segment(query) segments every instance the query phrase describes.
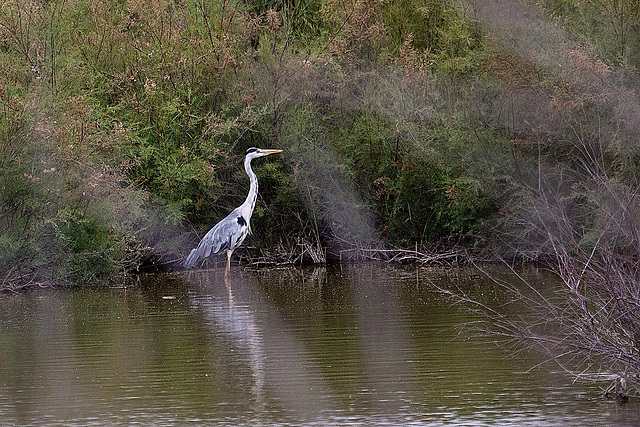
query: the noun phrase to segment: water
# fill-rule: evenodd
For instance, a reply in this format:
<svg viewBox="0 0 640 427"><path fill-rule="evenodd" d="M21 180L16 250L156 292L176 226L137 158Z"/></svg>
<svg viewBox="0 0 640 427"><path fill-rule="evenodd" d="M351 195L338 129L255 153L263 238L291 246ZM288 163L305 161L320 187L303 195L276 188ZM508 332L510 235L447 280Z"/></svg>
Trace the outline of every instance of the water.
<svg viewBox="0 0 640 427"><path fill-rule="evenodd" d="M446 302L427 285L457 283L487 304L497 304L498 291L484 278L472 270L434 270L367 265L325 269L234 270L228 288L220 270L140 277L138 283L97 289L35 290L19 294L0 294L0 425L106 425L123 424L164 425L497 425L637 425L640 420L640 405L633 398L625 407L601 398L596 387L572 383L570 378L550 363L529 371L540 360L536 354L520 353L515 357L484 339L467 334L456 325L477 319L474 314ZM541 286L551 286L552 278L531 271L530 277Z"/></svg>

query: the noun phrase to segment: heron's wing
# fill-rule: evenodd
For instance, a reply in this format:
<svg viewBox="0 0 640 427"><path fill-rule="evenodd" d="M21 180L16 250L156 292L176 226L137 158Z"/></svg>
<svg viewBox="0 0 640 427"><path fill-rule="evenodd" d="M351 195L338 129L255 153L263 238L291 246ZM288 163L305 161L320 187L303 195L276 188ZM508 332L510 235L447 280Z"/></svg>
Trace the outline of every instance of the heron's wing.
<svg viewBox="0 0 640 427"><path fill-rule="evenodd" d="M199 246L205 246L206 250L204 257L229 249L235 248L236 242L239 239L243 232L242 227L238 222L236 218L230 215L222 220L207 233L201 242Z"/></svg>
<svg viewBox="0 0 640 427"><path fill-rule="evenodd" d="M199 261L213 254L226 250L232 250L244 240L248 231L248 223L242 218L240 210L236 209L212 228L204 237L196 248L192 250L185 263L185 268L190 268Z"/></svg>

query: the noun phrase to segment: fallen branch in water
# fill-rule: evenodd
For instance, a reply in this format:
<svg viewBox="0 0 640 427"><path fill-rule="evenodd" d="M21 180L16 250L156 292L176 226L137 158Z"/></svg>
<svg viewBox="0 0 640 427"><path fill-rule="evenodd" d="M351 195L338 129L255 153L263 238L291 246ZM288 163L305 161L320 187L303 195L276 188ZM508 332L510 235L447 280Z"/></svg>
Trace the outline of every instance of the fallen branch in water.
<svg viewBox="0 0 640 427"><path fill-rule="evenodd" d="M622 302L605 292L593 291L596 282L591 278L584 277L584 272L575 269L574 274L583 274L584 285L591 288L588 303L584 294L567 289L547 295L536 288L510 266L512 275L510 280L500 279L480 266L474 265L500 289L502 303L496 308L486 305L459 287L449 287L431 284L436 290L449 298L453 304L464 306L483 319L460 325L505 347L519 351L530 347L545 356L544 360L530 369L552 362L572 376L577 381L605 384L601 386L603 396L624 403L630 395L640 395L640 361L637 344L637 323L628 321L630 316L638 316L639 300L625 302L637 308L618 306ZM558 283L567 284L567 277L558 276Z"/></svg>
<svg viewBox="0 0 640 427"><path fill-rule="evenodd" d="M414 250L400 249L386 249L374 248L359 247L355 248L343 249L340 253L340 261L343 257L349 260L356 259L360 259L380 261L400 263L404 264L408 263L427 264L442 264L445 260L449 263L456 263L465 256L464 251L455 250L439 253L427 253Z"/></svg>

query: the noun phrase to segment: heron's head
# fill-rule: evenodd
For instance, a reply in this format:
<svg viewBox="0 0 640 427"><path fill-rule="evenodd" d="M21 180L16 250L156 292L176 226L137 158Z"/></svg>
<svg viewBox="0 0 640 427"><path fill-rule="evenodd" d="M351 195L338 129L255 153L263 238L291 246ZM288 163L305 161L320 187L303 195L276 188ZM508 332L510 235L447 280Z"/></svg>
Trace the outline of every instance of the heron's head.
<svg viewBox="0 0 640 427"><path fill-rule="evenodd" d="M249 158L253 159L254 158L266 156L272 154L282 152L282 150L272 149L261 149L253 147L250 147L246 152L246 157Z"/></svg>

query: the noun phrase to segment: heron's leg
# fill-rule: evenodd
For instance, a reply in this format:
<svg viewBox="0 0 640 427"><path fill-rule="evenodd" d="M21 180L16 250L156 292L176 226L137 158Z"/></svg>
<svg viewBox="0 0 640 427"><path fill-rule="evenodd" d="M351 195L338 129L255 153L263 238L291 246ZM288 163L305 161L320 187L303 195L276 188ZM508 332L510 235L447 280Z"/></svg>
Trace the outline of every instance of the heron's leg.
<svg viewBox="0 0 640 427"><path fill-rule="evenodd" d="M227 260L225 272L225 276L228 276L230 269L230 262L233 251L233 250L226 250Z"/></svg>
<svg viewBox="0 0 640 427"><path fill-rule="evenodd" d="M231 256L233 251L232 250L228 250L226 251L227 257L227 263L226 265L224 278L225 284L227 288L229 300L230 304L232 302L233 298L231 287L229 280L230 264Z"/></svg>

